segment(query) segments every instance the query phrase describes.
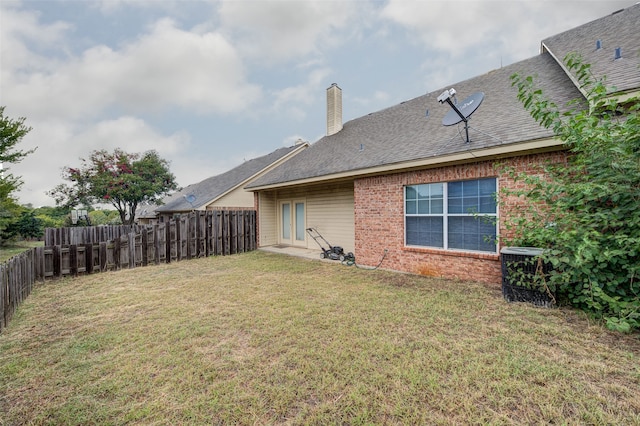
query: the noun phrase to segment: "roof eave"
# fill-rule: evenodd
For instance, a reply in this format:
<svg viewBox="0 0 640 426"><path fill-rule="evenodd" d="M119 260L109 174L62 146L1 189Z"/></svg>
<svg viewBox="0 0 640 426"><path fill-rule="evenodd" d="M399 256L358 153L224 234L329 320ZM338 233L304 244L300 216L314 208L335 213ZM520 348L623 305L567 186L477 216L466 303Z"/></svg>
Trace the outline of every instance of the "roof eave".
<svg viewBox="0 0 640 426"><path fill-rule="evenodd" d="M556 138L545 138L505 145L499 145L475 150L471 149L466 151L403 162L383 165L356 170L278 183L268 184L245 189L255 192L297 186L353 179L360 177L393 173L415 169L429 168L473 161L480 161L503 158L512 156L561 150L564 142Z"/></svg>

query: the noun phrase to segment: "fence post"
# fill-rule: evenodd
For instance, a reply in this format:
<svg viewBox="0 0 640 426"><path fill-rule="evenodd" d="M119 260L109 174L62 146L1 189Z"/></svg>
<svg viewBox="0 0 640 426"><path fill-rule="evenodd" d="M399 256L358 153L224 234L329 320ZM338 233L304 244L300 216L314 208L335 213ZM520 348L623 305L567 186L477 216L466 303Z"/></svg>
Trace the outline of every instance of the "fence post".
<svg viewBox="0 0 640 426"><path fill-rule="evenodd" d="M120 270L120 250L121 246L120 239L119 237L113 240L114 242L114 255L113 253L114 261L114 269L118 270L119 268Z"/></svg>
<svg viewBox="0 0 640 426"><path fill-rule="evenodd" d="M85 268L86 274L92 274L94 271L94 262L93 253L94 255L93 245L87 243L82 246L84 246L85 254Z"/></svg>
<svg viewBox="0 0 640 426"><path fill-rule="evenodd" d="M78 275L78 254L77 245L72 243L69 247L69 261L70 275L74 276L74 277Z"/></svg>
<svg viewBox="0 0 640 426"><path fill-rule="evenodd" d="M127 233L129 249L128 251L129 253L129 268L132 269L136 267L136 255L135 238L135 234L132 230L128 235Z"/></svg>
<svg viewBox="0 0 640 426"><path fill-rule="evenodd" d="M141 262L142 266L147 266L148 264L148 231L149 230L145 229L141 231L141 257L142 255Z"/></svg>
<svg viewBox="0 0 640 426"><path fill-rule="evenodd" d="M190 260L193 256L193 251L191 246L193 241L192 232L194 232L194 228L192 225L192 221L195 217L195 213L193 212L188 214L185 220L185 226L186 236L184 237L185 243L186 252L185 257Z"/></svg>
<svg viewBox="0 0 640 426"><path fill-rule="evenodd" d="M212 234L211 230L212 222L212 212L206 210L204 220L204 248L205 252L204 254L206 258L212 254L211 245L211 238Z"/></svg>
<svg viewBox="0 0 640 426"><path fill-rule="evenodd" d="M153 229L154 251L154 261L156 265L160 263L160 229L159 225L155 224L157 225L153 225Z"/></svg>
<svg viewBox="0 0 640 426"><path fill-rule="evenodd" d="M62 276L61 259L61 246L59 245L54 245L56 246L52 246L52 256L53 272L53 276L56 277L60 277Z"/></svg>
<svg viewBox="0 0 640 426"><path fill-rule="evenodd" d="M165 243L166 257L165 259L166 263L171 263L171 220L167 222L166 221L165 230Z"/></svg>

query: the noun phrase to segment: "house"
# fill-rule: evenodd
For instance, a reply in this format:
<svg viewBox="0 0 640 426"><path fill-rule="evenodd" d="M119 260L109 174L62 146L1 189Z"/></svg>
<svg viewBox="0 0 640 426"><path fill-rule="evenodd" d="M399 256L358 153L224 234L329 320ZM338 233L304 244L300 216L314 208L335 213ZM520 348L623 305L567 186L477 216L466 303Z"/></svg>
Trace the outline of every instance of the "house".
<svg viewBox="0 0 640 426"><path fill-rule="evenodd" d="M310 145L306 142L299 140L295 145L278 149L266 155L246 161L234 168L222 174L208 178L198 183L190 185L164 199L164 204L155 208L154 212L159 221L163 222L178 214L186 213L196 210L218 210L222 209L233 210L254 209L254 193L242 189L246 185L300 153Z"/></svg>
<svg viewBox="0 0 640 426"><path fill-rule="evenodd" d="M585 97L562 61L567 53L577 51L590 63L596 76L607 75L609 84L617 88L610 94L630 99L640 93L640 30L640 5L636 5L544 40L539 55L341 124L341 89L335 84L327 89L327 135L287 162L250 183L246 188L255 192L258 212L259 247L286 245L315 248L303 230L313 226L333 244L355 253L357 264L377 265L384 256L383 268L421 274L496 283L501 280L500 241L508 232L501 219L519 200L504 199L496 206L494 195L503 188L513 188L517 183L503 170L506 165L518 171L535 173L535 166L548 161L563 162L566 155L563 145L552 133L535 122L517 99L510 77L514 73L535 76L537 86L561 108L566 108L569 101ZM450 87L456 88L459 108L472 103L483 102L468 119L468 129L463 122L443 127L443 119L452 109L444 100L451 96Z"/></svg>

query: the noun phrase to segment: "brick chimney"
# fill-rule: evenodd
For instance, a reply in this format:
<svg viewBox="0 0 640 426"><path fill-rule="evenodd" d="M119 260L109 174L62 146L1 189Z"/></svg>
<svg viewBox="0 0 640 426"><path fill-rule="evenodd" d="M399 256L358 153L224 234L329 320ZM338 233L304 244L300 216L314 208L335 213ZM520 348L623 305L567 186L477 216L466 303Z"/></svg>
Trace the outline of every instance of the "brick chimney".
<svg viewBox="0 0 640 426"><path fill-rule="evenodd" d="M327 137L338 132L343 128L342 119L342 91L335 82L327 90Z"/></svg>

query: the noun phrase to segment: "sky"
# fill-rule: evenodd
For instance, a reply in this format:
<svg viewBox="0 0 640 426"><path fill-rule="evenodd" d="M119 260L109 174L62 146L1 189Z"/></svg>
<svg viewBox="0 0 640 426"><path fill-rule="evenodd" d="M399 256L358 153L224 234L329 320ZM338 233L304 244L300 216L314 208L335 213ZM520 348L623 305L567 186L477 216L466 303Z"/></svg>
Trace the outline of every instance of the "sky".
<svg viewBox="0 0 640 426"><path fill-rule="evenodd" d="M550 0L449 0L323 1L289 0L0 0L0 105L5 106L5 116L15 119L23 116L32 129L17 148L22 150L37 149L20 163L3 165L25 182L17 195L19 203L35 207L56 205L47 193L61 182L64 166L76 167L95 150L120 148L134 154L154 149L165 159L182 187L222 173L246 161L303 140L313 143L326 134L326 89L334 82L343 90L343 118L345 122L539 54L541 40L634 4L638 0Z"/></svg>

